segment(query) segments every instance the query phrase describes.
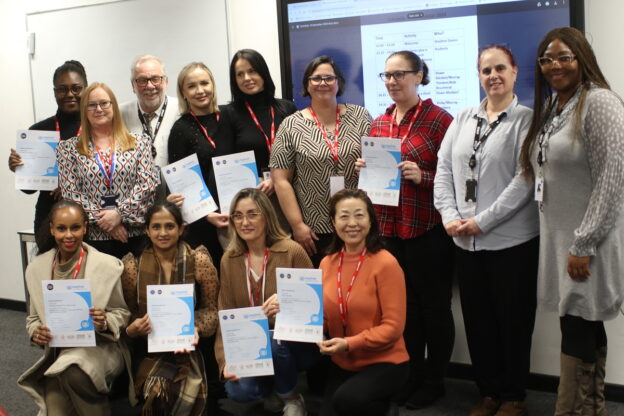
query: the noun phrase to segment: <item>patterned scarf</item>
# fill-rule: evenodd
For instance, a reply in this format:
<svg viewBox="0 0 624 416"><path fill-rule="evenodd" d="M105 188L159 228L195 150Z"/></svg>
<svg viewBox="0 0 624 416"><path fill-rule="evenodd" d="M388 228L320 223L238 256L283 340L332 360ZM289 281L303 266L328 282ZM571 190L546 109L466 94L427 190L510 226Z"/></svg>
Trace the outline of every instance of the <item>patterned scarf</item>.
<svg viewBox="0 0 624 416"><path fill-rule="evenodd" d="M137 396L145 401L141 412L141 416L180 415L201 415L205 406L207 394L207 385L202 354L198 351L194 351L189 354L157 353L148 354L141 362L137 371L135 387ZM166 282L159 261L151 247L144 251L139 260L137 283L137 289L139 316L144 316L147 311L147 285L162 284ZM177 249L176 261L172 268L170 284L195 284L195 263L192 249L185 242L180 242Z"/></svg>

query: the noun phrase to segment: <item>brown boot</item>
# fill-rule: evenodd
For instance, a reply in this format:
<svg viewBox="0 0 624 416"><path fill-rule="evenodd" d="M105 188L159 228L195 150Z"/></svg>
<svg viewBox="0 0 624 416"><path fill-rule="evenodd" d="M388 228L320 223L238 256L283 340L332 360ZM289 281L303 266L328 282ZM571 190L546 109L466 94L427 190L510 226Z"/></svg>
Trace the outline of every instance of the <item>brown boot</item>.
<svg viewBox="0 0 624 416"><path fill-rule="evenodd" d="M560 364L560 381L558 389L555 416L581 416L584 402L590 391L593 383L595 368L595 363L583 363L581 359L577 358L561 353Z"/></svg>
<svg viewBox="0 0 624 416"><path fill-rule="evenodd" d="M582 416L607 416L608 414L605 403L604 388L605 373L607 350L606 346L596 350L596 366L593 381L583 404Z"/></svg>
<svg viewBox="0 0 624 416"><path fill-rule="evenodd" d="M482 398L480 404L475 407L470 411L468 416L494 416L499 408L501 403L500 400L487 396Z"/></svg>
<svg viewBox="0 0 624 416"><path fill-rule="evenodd" d="M526 402L520 401L504 401L501 405L495 415L496 416L528 416L528 411Z"/></svg>

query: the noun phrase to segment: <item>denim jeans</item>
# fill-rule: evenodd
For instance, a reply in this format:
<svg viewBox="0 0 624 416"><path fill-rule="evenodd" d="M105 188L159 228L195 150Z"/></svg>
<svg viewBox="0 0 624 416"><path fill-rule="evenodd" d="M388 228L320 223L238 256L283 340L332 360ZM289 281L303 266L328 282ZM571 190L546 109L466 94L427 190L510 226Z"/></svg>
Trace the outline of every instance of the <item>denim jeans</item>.
<svg viewBox="0 0 624 416"><path fill-rule="evenodd" d="M273 340L271 331L271 343L274 371L274 376L265 376L242 378L237 381L229 381L225 383L225 388L229 398L237 402L246 402L270 396L273 386L279 396L283 398L288 397L294 392L297 383L298 373L311 367L320 357L318 346L313 343L308 343Z"/></svg>

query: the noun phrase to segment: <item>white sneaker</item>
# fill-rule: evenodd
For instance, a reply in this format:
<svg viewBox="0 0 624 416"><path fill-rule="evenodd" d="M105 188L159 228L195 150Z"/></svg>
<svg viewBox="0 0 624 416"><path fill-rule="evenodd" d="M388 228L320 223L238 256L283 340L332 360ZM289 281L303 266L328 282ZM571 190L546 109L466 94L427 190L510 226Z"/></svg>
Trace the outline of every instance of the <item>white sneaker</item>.
<svg viewBox="0 0 624 416"><path fill-rule="evenodd" d="M303 397L300 393L297 398L293 399L288 399L284 400L283 416L307 416L307 413Z"/></svg>
<svg viewBox="0 0 624 416"><path fill-rule="evenodd" d="M274 389L270 395L263 399L263 408L266 412L273 413L278 413L283 410L284 402L278 395Z"/></svg>

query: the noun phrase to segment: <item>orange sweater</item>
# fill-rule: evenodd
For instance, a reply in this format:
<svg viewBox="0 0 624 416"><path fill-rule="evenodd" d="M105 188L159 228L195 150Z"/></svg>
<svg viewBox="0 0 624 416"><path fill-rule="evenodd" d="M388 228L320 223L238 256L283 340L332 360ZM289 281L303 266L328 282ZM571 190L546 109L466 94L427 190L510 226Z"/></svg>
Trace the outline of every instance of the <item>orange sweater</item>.
<svg viewBox="0 0 624 416"><path fill-rule="evenodd" d="M319 268L323 270L323 284L325 327L331 337L345 337L349 346L348 350L334 355L332 359L340 367L349 371L358 371L369 365L382 362L399 364L409 360L403 337L406 313L406 291L403 271L394 257L386 249L366 256L353 286L347 306L347 327L344 335L338 303L337 284L339 253L326 256L322 261ZM345 253L342 274L342 290L345 297L359 258L359 253Z"/></svg>

